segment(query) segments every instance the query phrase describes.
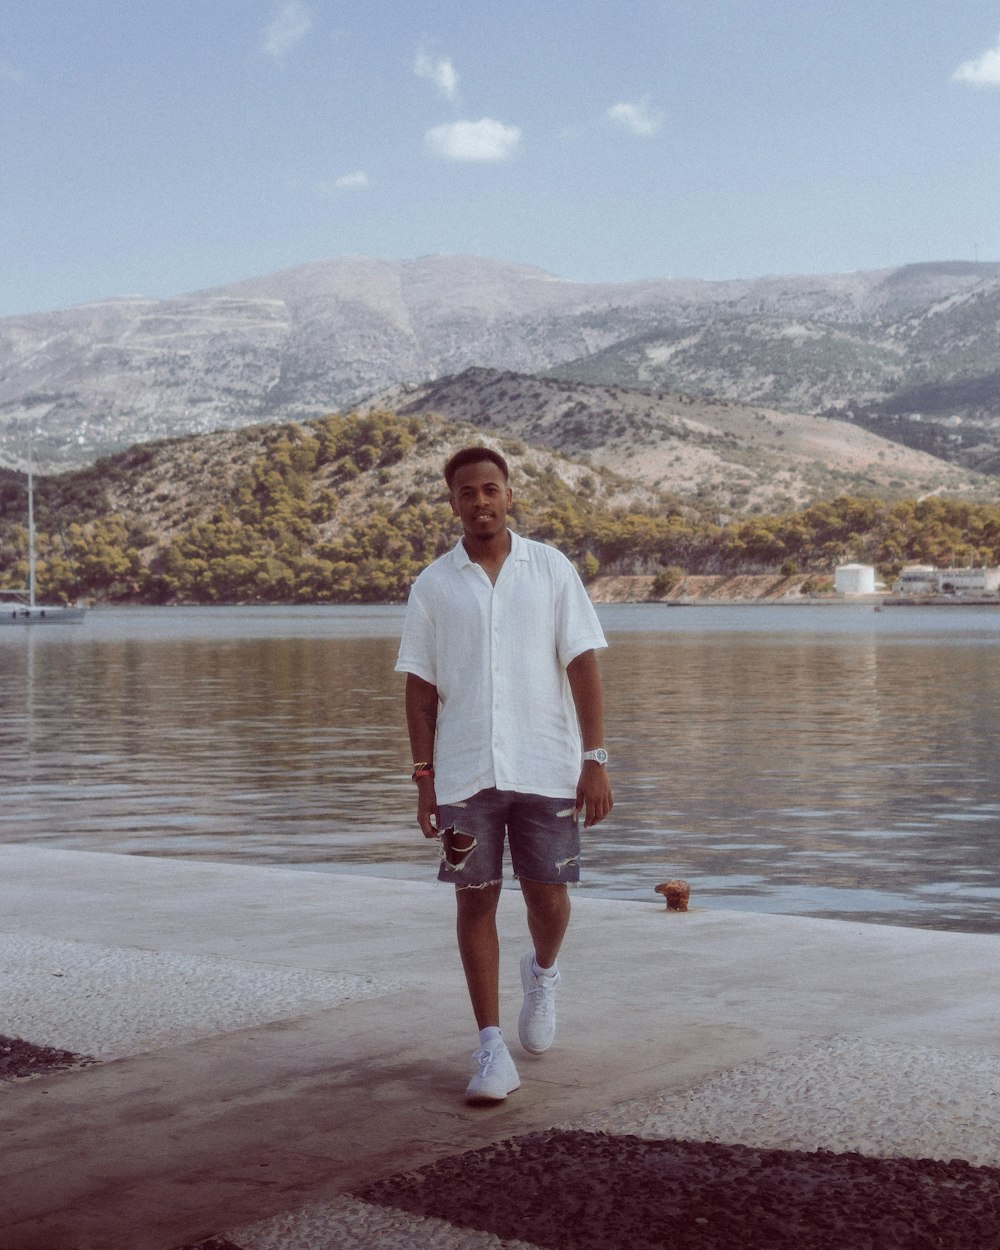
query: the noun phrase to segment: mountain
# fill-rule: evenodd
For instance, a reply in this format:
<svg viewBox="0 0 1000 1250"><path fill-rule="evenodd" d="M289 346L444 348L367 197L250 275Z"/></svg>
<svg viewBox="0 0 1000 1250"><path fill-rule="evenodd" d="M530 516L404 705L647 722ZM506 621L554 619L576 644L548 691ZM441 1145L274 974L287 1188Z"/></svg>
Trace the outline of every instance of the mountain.
<svg viewBox="0 0 1000 1250"><path fill-rule="evenodd" d="M781 512L836 495L878 496L887 499L942 493L957 497L989 499L996 495L996 481L923 451L894 442L844 420L785 412L774 408L653 391L583 383L477 368L429 384L389 388L358 410L390 409L404 416L440 416L453 423L464 423L497 437L511 437L604 467L642 487L665 492L728 516L749 511Z"/></svg>
<svg viewBox="0 0 1000 1250"><path fill-rule="evenodd" d="M728 310L715 317L659 327L546 370L547 375L564 380L679 391L707 398L765 405L791 412L822 413L855 422L882 436L981 472L1000 472L1000 282L995 266L925 265L896 270L873 287L858 309L868 308L868 319L856 320L767 312L735 316Z"/></svg>
<svg viewBox="0 0 1000 1250"><path fill-rule="evenodd" d="M927 396L926 386L954 388L934 394L943 419L972 419L989 428L997 402L996 369L985 370L997 335L1000 265L941 263L841 275L785 276L718 282L679 279L603 284L572 283L534 268L469 257L434 257L398 262L347 256L172 299L121 298L48 313L0 319L0 463L23 463L26 425L35 428L38 466L51 469L86 463L113 450L161 437L313 416L349 408L391 385L431 381L475 367L559 376L571 381L680 392L813 414L831 406L858 422L883 420L892 440L909 421L880 407L898 395Z"/></svg>

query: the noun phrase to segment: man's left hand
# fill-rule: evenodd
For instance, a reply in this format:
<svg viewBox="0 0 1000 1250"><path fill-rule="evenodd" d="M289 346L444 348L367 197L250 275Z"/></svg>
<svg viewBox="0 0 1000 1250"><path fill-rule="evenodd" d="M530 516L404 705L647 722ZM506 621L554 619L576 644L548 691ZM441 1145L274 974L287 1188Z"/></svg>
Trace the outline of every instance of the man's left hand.
<svg viewBox="0 0 1000 1250"><path fill-rule="evenodd" d="M582 768L576 794L576 815L585 813L584 827L590 827L602 821L613 809L613 797L610 783L605 766L592 761L585 761Z"/></svg>

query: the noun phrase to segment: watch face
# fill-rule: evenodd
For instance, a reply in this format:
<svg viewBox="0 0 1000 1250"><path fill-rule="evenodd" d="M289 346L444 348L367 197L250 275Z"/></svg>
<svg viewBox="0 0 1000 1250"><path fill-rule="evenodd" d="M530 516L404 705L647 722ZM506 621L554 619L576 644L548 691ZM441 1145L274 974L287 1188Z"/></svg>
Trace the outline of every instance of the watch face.
<svg viewBox="0 0 1000 1250"><path fill-rule="evenodd" d="M603 765L607 763L608 759L608 754L606 750L602 748L598 748L585 754L585 758L590 759Z"/></svg>

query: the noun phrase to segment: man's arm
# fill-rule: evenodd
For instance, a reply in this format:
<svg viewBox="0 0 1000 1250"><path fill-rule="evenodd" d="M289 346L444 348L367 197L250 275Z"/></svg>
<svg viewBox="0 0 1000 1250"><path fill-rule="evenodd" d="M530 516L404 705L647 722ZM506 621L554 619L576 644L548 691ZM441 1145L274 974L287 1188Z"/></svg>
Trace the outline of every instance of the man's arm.
<svg viewBox="0 0 1000 1250"><path fill-rule="evenodd" d="M409 739L414 763L425 762L429 765L433 765L438 705L438 692L437 687L412 673L407 673L405 693L405 708ZM425 837L429 838L437 836L437 802L433 775L417 779L418 801L418 822Z"/></svg>
<svg viewBox="0 0 1000 1250"><path fill-rule="evenodd" d="M599 670L594 650L588 650L573 659L567 667L567 674L582 735L584 751L604 746L603 697ZM597 824L609 814L613 806L613 797L606 767L593 761L583 761L577 789L577 810L586 812L585 828Z"/></svg>

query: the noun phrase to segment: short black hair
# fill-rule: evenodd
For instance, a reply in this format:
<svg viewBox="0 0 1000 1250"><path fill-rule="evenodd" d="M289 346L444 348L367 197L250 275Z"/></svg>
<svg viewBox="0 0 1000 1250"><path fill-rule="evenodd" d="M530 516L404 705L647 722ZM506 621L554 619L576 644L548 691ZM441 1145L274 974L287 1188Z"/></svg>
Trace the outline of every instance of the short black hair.
<svg viewBox="0 0 1000 1250"><path fill-rule="evenodd" d="M447 485L451 489L453 479L458 470L469 464L478 463L485 460L491 462L501 470L505 481L509 480L509 468L507 462L499 452L487 447L467 447L454 454L447 462L444 469L444 475Z"/></svg>

